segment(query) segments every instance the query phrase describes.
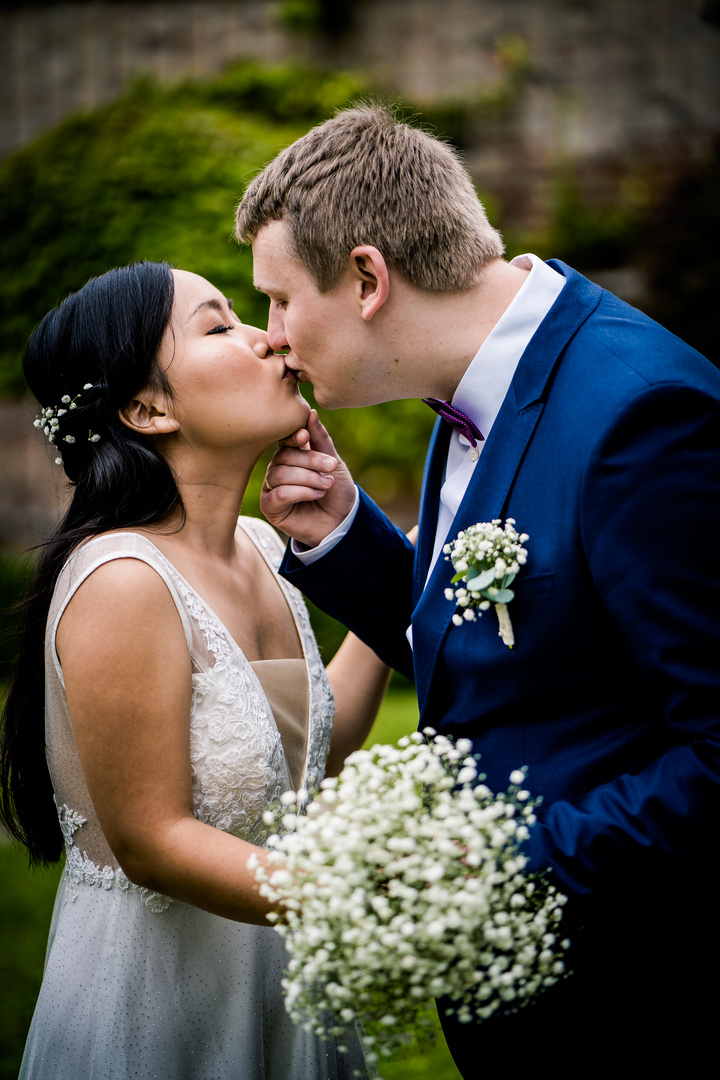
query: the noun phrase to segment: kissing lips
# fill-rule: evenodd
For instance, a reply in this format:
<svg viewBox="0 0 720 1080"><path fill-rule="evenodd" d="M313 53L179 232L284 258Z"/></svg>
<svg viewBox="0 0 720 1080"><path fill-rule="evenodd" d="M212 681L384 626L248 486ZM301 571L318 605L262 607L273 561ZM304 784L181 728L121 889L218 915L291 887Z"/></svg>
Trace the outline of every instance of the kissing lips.
<svg viewBox="0 0 720 1080"><path fill-rule="evenodd" d="M297 382L301 382L306 381L301 378L299 371L290 367L285 363L285 372L283 378L293 379Z"/></svg>

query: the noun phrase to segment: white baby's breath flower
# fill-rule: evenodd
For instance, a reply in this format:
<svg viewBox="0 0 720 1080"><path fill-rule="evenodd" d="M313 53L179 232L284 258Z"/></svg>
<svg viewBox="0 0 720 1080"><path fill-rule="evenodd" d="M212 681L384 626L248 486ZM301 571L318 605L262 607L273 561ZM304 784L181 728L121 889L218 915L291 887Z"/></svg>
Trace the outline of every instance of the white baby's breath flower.
<svg viewBox="0 0 720 1080"><path fill-rule="evenodd" d="M46 406L42 408L40 414L33 420L33 426L42 430L50 443L55 444L56 436L60 435L60 421L69 411L78 409L77 400L82 397L83 392L93 388L93 384L87 382L81 391L72 398L67 394L63 395L59 406ZM62 437L62 441L70 445L76 444L76 439L74 435L68 434ZM88 442L97 443L101 436L88 431ZM63 464L62 457L55 458L56 464ZM65 404L68 408L62 408Z"/></svg>
<svg viewBox="0 0 720 1080"><path fill-rule="evenodd" d="M383 1057L408 1043L434 995L449 998L459 1019L484 1019L503 1007L518 1007L562 976L562 957L568 942L558 943L557 929L564 900L538 876L531 882L524 876L525 858L518 849L532 815L532 800L517 800L525 791L525 771L513 770L509 792L495 797L478 779L470 739L451 740L429 728L403 738L397 746L381 746L351 754L339 779L326 781L306 814L302 811L304 792L299 792L299 806L289 795L275 817L288 832L268 838L270 867L256 866L261 894L280 905L274 928L285 940L291 959L283 982L287 1011L296 1022L323 1036L343 1039L358 1023L367 1058Z"/></svg>
<svg viewBox="0 0 720 1080"><path fill-rule="evenodd" d="M452 563L455 573L450 584L458 587L445 589L445 598L456 602L456 611L452 618L453 624L460 627L464 621L474 621L493 603L497 612L500 638L511 649L514 644L514 634L507 607L515 595L510 587L527 558L527 551L522 545L528 538L528 534L517 534L514 519L508 518L503 528L499 519L470 526L460 532L454 541L444 546L445 559Z"/></svg>

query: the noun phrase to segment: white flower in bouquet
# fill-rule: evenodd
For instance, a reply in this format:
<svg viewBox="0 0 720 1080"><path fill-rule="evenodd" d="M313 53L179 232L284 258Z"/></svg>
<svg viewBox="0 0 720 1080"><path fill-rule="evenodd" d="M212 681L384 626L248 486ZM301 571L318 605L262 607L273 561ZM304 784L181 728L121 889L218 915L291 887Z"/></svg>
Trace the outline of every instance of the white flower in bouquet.
<svg viewBox="0 0 720 1080"><path fill-rule="evenodd" d="M428 1026L427 1011L433 997L449 997L459 1020L485 1019L499 1009L516 1009L564 975L563 954L569 942L559 940L559 925L564 897L537 876L525 875L526 857L518 850L536 816L520 770L513 772L509 791L495 796L480 782L470 740L452 741L429 731L402 739L397 746L381 745L351 754L339 779L326 779L306 815L284 813L282 834L271 837L269 864L264 868L251 859L263 895L280 904L281 914L270 915L291 956L284 984L287 1010L294 1021L320 1036L344 1036L358 1030L369 1059L390 1054Z"/></svg>
<svg viewBox="0 0 720 1080"><path fill-rule="evenodd" d="M499 519L470 526L458 534L457 538L443 548L446 560L451 562L456 572L451 581L452 586L460 583L458 588L445 589L446 599L456 601L456 612L451 619L459 627L465 621L471 622L480 617L483 611L494 605L498 618L500 638L511 649L514 644L514 635L507 606L515 594L509 587L527 559L527 550L522 546L530 537L516 532L514 519L508 518L504 526Z"/></svg>

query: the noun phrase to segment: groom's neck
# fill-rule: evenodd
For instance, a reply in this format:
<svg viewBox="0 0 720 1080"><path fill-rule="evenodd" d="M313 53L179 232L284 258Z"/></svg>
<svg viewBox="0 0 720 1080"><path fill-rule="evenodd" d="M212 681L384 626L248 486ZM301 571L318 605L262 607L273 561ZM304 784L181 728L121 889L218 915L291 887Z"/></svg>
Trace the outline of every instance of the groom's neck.
<svg viewBox="0 0 720 1080"><path fill-rule="evenodd" d="M527 271L496 259L485 269L478 285L460 293L427 293L395 280L393 302L389 309L386 342L376 369L384 400L414 397L436 397L450 401L471 362L527 278Z"/></svg>

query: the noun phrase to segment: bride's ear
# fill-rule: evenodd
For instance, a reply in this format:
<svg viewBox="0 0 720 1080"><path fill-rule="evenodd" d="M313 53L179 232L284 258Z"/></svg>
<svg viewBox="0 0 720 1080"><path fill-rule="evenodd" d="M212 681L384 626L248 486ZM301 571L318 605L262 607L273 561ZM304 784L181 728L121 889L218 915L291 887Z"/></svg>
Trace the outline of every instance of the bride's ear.
<svg viewBox="0 0 720 1080"><path fill-rule="evenodd" d="M179 430L179 421L175 419L170 411L164 394L160 391L146 387L135 396L118 414L122 423L131 430L146 436L153 435L165 435Z"/></svg>

